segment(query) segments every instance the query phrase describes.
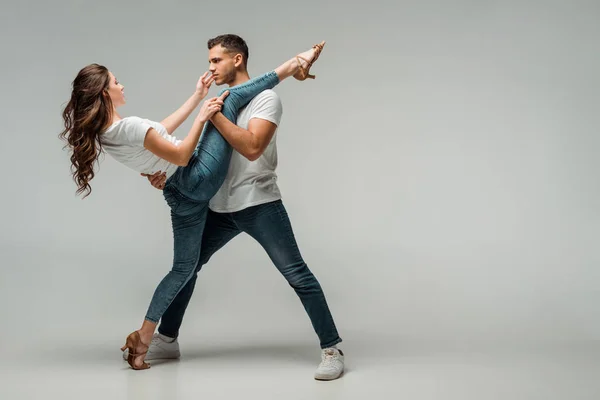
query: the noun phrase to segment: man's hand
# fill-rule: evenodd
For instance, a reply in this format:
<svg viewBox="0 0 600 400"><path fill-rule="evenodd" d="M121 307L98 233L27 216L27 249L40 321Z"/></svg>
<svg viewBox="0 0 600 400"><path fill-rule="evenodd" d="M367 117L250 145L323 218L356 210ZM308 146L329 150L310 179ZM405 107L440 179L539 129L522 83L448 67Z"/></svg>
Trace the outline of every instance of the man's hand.
<svg viewBox="0 0 600 400"><path fill-rule="evenodd" d="M165 184L166 180L166 174L165 172L157 171L157 172L151 175L142 173L141 175L147 177L152 186L160 190L164 189Z"/></svg>

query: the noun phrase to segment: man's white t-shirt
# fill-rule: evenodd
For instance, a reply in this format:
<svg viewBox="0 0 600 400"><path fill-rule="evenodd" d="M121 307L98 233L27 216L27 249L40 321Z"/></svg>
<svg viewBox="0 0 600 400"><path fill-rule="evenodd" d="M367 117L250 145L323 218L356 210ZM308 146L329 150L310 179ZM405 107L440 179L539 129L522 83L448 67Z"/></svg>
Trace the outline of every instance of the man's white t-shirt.
<svg viewBox="0 0 600 400"><path fill-rule="evenodd" d="M223 213L236 212L252 206L271 202L282 198L277 183L277 176L275 170L277 166L276 130L269 144L261 156L256 161L250 161L234 149L225 181L214 197L210 200L209 207L212 211ZM282 104L277 94L271 90L265 90L258 95L238 114L237 125L244 129L248 129L248 124L251 119L257 118L269 121L279 126L282 115Z"/></svg>
<svg viewBox="0 0 600 400"><path fill-rule="evenodd" d="M126 117L114 123L104 132L99 136L103 147L115 160L138 172L152 174L158 171L166 172L167 179L177 170L178 166L167 161L155 155L144 147L144 142L147 132L150 128L154 128L163 138L176 145L182 142L174 136L169 135L165 127L161 124L157 122L137 117Z"/></svg>

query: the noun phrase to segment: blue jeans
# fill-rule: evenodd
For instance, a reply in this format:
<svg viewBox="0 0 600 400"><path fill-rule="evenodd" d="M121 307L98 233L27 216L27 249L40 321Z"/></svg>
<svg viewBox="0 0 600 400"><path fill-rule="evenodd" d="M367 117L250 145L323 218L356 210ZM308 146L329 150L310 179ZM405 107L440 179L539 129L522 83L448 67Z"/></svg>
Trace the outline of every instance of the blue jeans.
<svg viewBox="0 0 600 400"><path fill-rule="evenodd" d="M299 251L288 215L281 200L255 206L234 213L217 213L209 210L201 247L201 255L193 275L163 315L158 329L160 333L173 338L177 337L188 304L194 289L198 272L209 260L213 254L241 232L245 232L255 239L265 250L275 265L298 295L311 321L322 348L330 347L342 341L339 336L321 286L304 261Z"/></svg>
<svg viewBox="0 0 600 400"><path fill-rule="evenodd" d="M229 166L232 149L212 123L207 123L195 152L186 167L181 167L167 180L163 193L167 203L170 207L174 240L174 256L172 269L157 286L145 317L148 321L157 323L178 293L194 275L200 257L202 237L206 221L209 200L214 196L225 179ZM222 114L231 121L236 122L239 109L246 105L257 95L263 91L274 87L280 82L277 74L273 71L228 89L230 93L223 102Z"/></svg>

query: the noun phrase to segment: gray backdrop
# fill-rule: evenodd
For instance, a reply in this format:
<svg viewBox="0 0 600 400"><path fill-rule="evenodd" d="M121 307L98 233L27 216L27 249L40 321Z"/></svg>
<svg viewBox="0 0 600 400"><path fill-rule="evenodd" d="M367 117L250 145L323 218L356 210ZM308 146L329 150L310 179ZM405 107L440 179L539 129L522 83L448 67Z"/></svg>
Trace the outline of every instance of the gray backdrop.
<svg viewBox="0 0 600 400"><path fill-rule="evenodd" d="M285 109L278 136L279 182L303 256L323 286L345 345L399 343L425 347L441 343L454 346L546 344L553 345L596 343L600 340L597 239L599 226L598 134L600 5L593 1L374 1L355 4L309 0L301 3L273 1L212 3L192 1L23 2L3 5L0 20L2 52L1 136L2 187L0 245L0 349L9 356L33 347L27 340L40 335L57 346L92 336L116 351L126 334L140 325L155 286L171 266L172 244L169 210L160 193L134 172L104 156L89 199L75 198L67 154L57 136L61 129L61 111L70 94L70 85L78 70L93 61L106 65L124 85L128 103L120 112L160 121L187 99L207 65L206 39L224 33L237 33L246 39L250 48L249 71L255 77L323 39L328 43L314 69L316 81L286 81L277 88ZM257 243L242 235L221 250L202 271L181 335L207 342L221 340L318 343L300 302ZM175 134L186 136L192 117Z"/></svg>

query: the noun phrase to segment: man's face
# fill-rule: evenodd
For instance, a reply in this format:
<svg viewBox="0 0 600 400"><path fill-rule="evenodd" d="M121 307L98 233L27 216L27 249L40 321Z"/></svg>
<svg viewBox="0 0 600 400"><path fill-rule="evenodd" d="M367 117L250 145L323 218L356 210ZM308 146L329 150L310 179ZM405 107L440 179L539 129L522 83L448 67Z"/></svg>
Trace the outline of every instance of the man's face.
<svg viewBox="0 0 600 400"><path fill-rule="evenodd" d="M236 65L235 53L230 53L223 47L219 44L209 50L209 70L215 78L215 84L217 85L228 84L234 80L236 75Z"/></svg>

